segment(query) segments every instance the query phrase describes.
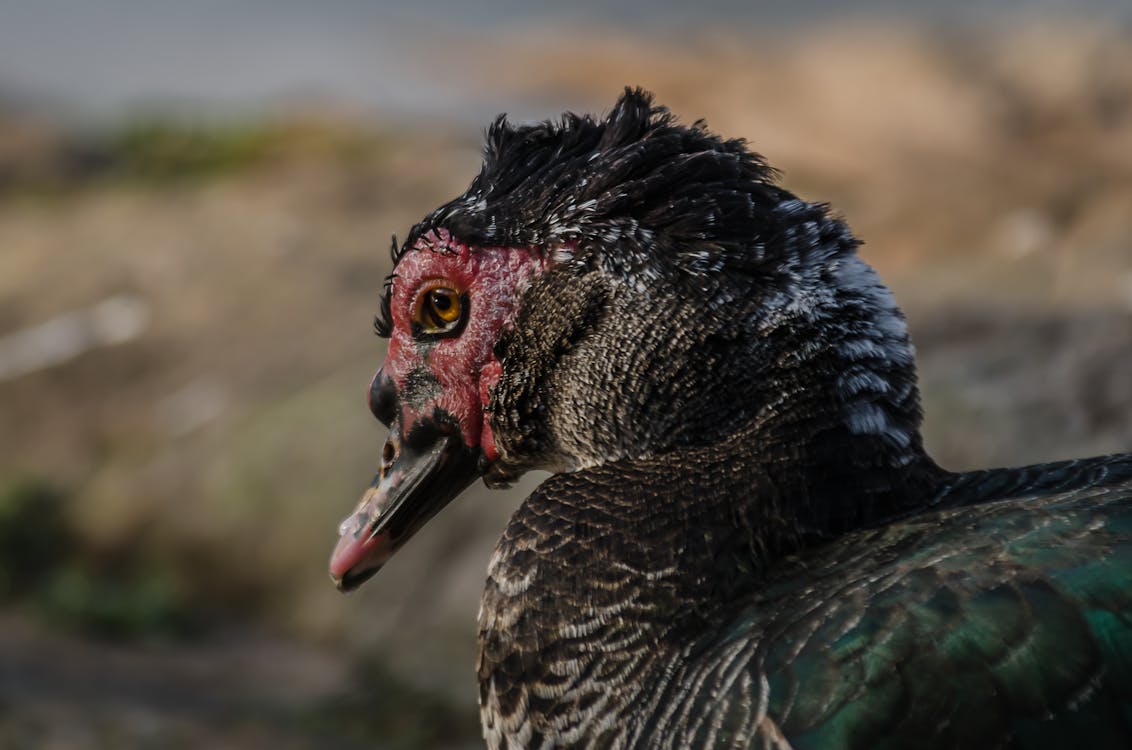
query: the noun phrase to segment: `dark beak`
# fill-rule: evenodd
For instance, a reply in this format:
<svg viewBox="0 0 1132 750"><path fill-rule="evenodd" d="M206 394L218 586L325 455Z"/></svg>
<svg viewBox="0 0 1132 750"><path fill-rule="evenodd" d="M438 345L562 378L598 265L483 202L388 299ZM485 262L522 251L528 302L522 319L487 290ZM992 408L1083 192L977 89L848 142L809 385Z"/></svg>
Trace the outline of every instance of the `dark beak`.
<svg viewBox="0 0 1132 750"><path fill-rule="evenodd" d="M394 426L385 447L381 470L373 484L363 495L355 512L343 521L339 528L340 538L330 560L330 574L341 591L352 591L377 572L412 535L479 476L479 449L467 446L459 429L443 420L420 420L414 424L410 440L401 441L398 424Z"/></svg>

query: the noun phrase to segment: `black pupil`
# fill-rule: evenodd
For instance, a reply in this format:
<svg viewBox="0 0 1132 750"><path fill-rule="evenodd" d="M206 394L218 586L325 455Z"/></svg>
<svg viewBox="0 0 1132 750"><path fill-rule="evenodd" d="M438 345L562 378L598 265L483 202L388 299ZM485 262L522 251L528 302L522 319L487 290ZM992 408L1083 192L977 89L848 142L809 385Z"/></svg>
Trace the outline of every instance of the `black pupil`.
<svg viewBox="0 0 1132 750"><path fill-rule="evenodd" d="M450 296L435 291L432 296L434 308L443 313L449 310L452 305L452 300Z"/></svg>

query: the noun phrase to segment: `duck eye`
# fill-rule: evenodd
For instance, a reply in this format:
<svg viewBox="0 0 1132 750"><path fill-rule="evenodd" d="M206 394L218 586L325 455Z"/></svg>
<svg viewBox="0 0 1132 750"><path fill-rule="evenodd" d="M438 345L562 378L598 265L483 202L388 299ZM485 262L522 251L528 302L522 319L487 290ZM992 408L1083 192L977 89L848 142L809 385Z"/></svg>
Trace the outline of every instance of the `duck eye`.
<svg viewBox="0 0 1132 750"><path fill-rule="evenodd" d="M420 297L413 319L414 327L423 335L454 335L458 330L464 318L466 303L465 297L452 288L440 286L427 289Z"/></svg>
<svg viewBox="0 0 1132 750"><path fill-rule="evenodd" d="M452 322L459 318L461 305L458 295L452 289L440 288L429 292L427 301L430 313L438 319L447 323Z"/></svg>

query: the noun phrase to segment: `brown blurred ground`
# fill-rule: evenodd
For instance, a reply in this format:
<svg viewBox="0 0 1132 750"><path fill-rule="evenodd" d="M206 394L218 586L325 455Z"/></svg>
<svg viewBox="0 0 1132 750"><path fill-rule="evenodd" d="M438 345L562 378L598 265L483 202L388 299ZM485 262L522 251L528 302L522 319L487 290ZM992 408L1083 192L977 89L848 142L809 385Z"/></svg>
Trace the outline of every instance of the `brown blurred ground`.
<svg viewBox="0 0 1132 750"><path fill-rule="evenodd" d="M488 554L508 515L532 483L506 494L476 488L428 527L356 597L338 596L324 572L336 527L375 467L383 432L365 409L365 388L384 351L369 326L387 264L388 237L464 187L478 165L478 132L433 121L410 127L360 121L322 111L267 122L197 128L169 121L98 133L68 133L12 115L0 119L0 337L115 298L133 311L131 336L0 384L0 598L0 747L239 746L476 746L473 621ZM950 469L1020 463L1132 449L1132 33L1117 27L1030 24L959 33L876 25L772 35L718 31L660 38L582 29L501 39L446 38L434 47L454 59L475 53L474 84L556 114L566 101L607 109L623 84L641 84L688 122L703 116L718 133L748 138L803 198L831 201L867 243L863 253L893 286L909 317L920 356L929 449Z"/></svg>

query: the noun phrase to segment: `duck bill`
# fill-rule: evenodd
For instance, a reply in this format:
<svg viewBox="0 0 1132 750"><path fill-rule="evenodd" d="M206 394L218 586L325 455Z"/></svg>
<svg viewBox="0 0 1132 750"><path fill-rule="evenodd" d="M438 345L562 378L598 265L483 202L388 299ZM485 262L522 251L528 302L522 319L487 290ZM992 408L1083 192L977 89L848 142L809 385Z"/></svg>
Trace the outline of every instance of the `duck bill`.
<svg viewBox="0 0 1132 750"><path fill-rule="evenodd" d="M394 457L385 463L373 484L363 495L357 508L339 527L340 538L330 560L330 574L341 591L352 591L374 575L413 534L479 476L479 449L466 446L459 431L435 433L433 439L402 444L395 426L385 449Z"/></svg>

